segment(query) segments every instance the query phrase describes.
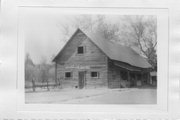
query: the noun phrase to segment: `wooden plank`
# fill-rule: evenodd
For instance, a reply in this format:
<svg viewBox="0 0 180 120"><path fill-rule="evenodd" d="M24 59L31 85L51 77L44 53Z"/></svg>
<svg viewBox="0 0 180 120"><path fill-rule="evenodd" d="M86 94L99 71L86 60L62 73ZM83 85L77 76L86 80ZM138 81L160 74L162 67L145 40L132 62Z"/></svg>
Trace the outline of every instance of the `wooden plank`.
<svg viewBox="0 0 180 120"><path fill-rule="evenodd" d="M127 71L127 80L130 81L130 74L128 70Z"/></svg>
<svg viewBox="0 0 180 120"><path fill-rule="evenodd" d="M107 58L105 54L93 43L83 34L79 34L79 35L73 37L73 40L70 41L66 47L62 53L61 52L61 57L63 57L65 58L57 59L57 75L64 77L64 72L69 71L73 72L73 80L68 81L64 80L62 81L66 81L61 83L66 85L64 86L68 85L66 83L70 84L71 87L73 85L72 81L79 81L79 79L78 72L83 70L87 72L86 77L87 86L106 86L107 84L107 62ZM76 48L79 46L85 46L86 50L84 54L80 55L79 56L76 52ZM96 79L91 78L90 74L91 72L92 71L96 71L100 72L100 78Z"/></svg>

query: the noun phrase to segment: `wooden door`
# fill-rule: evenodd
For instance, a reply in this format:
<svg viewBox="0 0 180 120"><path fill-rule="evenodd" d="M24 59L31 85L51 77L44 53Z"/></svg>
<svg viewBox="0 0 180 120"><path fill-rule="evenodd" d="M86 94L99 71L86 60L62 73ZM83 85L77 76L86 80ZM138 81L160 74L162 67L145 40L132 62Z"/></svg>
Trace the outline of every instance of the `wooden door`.
<svg viewBox="0 0 180 120"><path fill-rule="evenodd" d="M85 82L85 71L81 71L80 73L79 71L79 89L80 89L84 88Z"/></svg>

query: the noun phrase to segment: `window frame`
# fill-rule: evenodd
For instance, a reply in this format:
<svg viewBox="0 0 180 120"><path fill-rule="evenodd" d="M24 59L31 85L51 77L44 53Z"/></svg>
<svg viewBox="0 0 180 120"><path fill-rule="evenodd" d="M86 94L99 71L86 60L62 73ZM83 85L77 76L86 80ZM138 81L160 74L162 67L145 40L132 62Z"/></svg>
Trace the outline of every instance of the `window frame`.
<svg viewBox="0 0 180 120"><path fill-rule="evenodd" d="M91 71L91 75L90 73L91 77L92 78L100 78L100 72L96 71ZM95 77L91 76L94 74L92 73L97 73L97 76Z"/></svg>
<svg viewBox="0 0 180 120"><path fill-rule="evenodd" d="M64 75L65 77L65 79L69 79L73 77L73 75L71 71L67 71L67 73L66 71ZM69 73L70 73L70 77L67 77L66 74Z"/></svg>
<svg viewBox="0 0 180 120"><path fill-rule="evenodd" d="M83 55L85 52L85 46L78 46L77 49L77 54L79 55ZM81 53L79 53L79 48L82 47L83 52Z"/></svg>

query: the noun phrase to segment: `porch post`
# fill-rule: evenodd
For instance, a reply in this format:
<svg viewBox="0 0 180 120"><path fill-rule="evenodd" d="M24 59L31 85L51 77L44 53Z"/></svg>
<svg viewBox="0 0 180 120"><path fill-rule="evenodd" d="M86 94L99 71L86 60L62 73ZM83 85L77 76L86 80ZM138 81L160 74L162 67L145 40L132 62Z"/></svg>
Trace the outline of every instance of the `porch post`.
<svg viewBox="0 0 180 120"><path fill-rule="evenodd" d="M149 85L150 81L150 72L148 72L147 75L147 82Z"/></svg>
<svg viewBox="0 0 180 120"><path fill-rule="evenodd" d="M127 80L130 81L130 74L128 70L127 71Z"/></svg>
<svg viewBox="0 0 180 120"><path fill-rule="evenodd" d="M141 76L141 85L143 85L143 72L142 71L140 72Z"/></svg>
<svg viewBox="0 0 180 120"><path fill-rule="evenodd" d="M137 85L137 80L138 82L137 76L137 75L138 74L134 73L135 77L135 85Z"/></svg>
<svg viewBox="0 0 180 120"><path fill-rule="evenodd" d="M57 86L57 63L55 63L55 80Z"/></svg>

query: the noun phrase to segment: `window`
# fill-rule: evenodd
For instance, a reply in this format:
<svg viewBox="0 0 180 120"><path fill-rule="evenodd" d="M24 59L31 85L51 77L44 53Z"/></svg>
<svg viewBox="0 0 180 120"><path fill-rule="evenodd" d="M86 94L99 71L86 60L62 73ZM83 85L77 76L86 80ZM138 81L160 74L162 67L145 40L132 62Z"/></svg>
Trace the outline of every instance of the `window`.
<svg viewBox="0 0 180 120"><path fill-rule="evenodd" d="M84 52L84 47L83 46L79 46L77 50L78 55L79 54L83 54Z"/></svg>
<svg viewBox="0 0 180 120"><path fill-rule="evenodd" d="M72 77L72 73L70 72L65 72L65 78L71 78Z"/></svg>
<svg viewBox="0 0 180 120"><path fill-rule="evenodd" d="M99 72L91 72L91 77L94 78L99 78Z"/></svg>

